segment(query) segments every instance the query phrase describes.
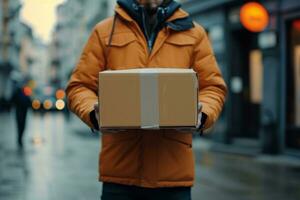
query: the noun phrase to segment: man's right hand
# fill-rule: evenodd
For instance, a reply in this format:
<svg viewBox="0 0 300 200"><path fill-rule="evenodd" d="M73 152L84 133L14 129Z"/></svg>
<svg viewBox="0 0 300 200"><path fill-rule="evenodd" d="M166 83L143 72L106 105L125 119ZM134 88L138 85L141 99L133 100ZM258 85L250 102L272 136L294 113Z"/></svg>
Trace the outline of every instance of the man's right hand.
<svg viewBox="0 0 300 200"><path fill-rule="evenodd" d="M99 108L98 103L96 103L94 104L94 108L89 114L90 120L93 126L92 131L93 133L96 130L100 131L99 130Z"/></svg>
<svg viewBox="0 0 300 200"><path fill-rule="evenodd" d="M95 116L97 120L98 124L98 128L99 126L99 105L100 104L96 103L94 105Z"/></svg>
<svg viewBox="0 0 300 200"><path fill-rule="evenodd" d="M94 105L94 112L93 110L94 116L97 122L97 126L96 128L101 131L101 128L99 122L100 118L99 109L99 105L100 104L96 103ZM117 133L121 131L124 131L124 129L111 129L105 128L105 130L103 130L104 132L111 133Z"/></svg>

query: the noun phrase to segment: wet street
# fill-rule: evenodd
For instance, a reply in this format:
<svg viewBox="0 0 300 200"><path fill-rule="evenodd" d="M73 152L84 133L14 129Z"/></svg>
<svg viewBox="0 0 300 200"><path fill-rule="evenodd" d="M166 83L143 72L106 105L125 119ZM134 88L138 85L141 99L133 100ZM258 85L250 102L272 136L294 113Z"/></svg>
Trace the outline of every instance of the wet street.
<svg viewBox="0 0 300 200"><path fill-rule="evenodd" d="M17 150L15 139L16 131L13 114L2 114L0 116L0 200L82 200L99 199L101 192L101 185L97 180L97 172L98 154L100 145L98 136L94 135L76 118L72 116L69 123L61 113L47 113L43 116L39 113L30 113L25 136L25 148L23 152ZM194 200L300 200L300 159L291 159L265 156L251 157L213 152L209 151L210 143L197 138L193 144L196 155L196 172L197 180L192 192Z"/></svg>

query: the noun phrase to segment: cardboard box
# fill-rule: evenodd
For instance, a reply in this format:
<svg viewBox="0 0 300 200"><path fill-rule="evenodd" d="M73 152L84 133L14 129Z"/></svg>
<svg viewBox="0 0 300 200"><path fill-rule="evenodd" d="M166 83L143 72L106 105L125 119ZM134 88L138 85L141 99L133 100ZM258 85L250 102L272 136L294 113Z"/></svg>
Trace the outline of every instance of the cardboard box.
<svg viewBox="0 0 300 200"><path fill-rule="evenodd" d="M192 69L160 68L148 68L144 69L140 69L118 70L99 72L99 94L100 124L101 128L138 128L149 129L175 127L195 127L197 123L198 111L197 112L198 96L198 82L196 74Z"/></svg>

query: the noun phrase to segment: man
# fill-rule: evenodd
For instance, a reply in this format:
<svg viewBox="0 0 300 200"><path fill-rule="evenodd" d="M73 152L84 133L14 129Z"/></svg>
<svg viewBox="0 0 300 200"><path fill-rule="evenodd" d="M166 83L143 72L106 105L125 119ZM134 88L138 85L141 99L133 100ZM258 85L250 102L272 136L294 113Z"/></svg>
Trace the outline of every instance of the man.
<svg viewBox="0 0 300 200"><path fill-rule="evenodd" d="M217 119L224 103L226 92L226 87L218 67L205 31L200 25L193 23L188 14L180 9L180 4L172 0L118 0L115 10L115 16L107 19L96 25L85 47L79 62L72 75L67 88L67 93L70 109L74 112L88 125L94 129L99 129L97 121L98 111L93 109L98 99L97 93L98 85L98 72L105 70L118 70L122 69L156 67L192 68L197 72L199 80L199 101L203 107L199 115L202 119L199 123L201 129L209 128ZM99 180L103 182L102 200L118 200L144 199L185 200L191 199L191 187L194 181L194 159L192 149L192 130L125 130L114 133L108 133L102 130L102 147L99 162Z"/></svg>
<svg viewBox="0 0 300 200"><path fill-rule="evenodd" d="M14 87L12 95L11 100L15 107L15 116L17 127L17 143L19 150L23 150L23 140L26 124L27 113L28 109L31 105L31 100L29 96L25 93L24 88L26 81L24 77L19 73L14 71L12 74L13 87Z"/></svg>

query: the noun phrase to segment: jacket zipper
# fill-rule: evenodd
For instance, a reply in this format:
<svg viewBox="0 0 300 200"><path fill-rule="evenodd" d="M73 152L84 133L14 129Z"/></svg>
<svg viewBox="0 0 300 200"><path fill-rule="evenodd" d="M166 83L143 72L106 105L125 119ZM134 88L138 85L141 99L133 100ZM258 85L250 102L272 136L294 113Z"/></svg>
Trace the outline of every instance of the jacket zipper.
<svg viewBox="0 0 300 200"><path fill-rule="evenodd" d="M150 36L149 38L149 34L146 28L145 15L145 11L143 7L142 12L142 21L143 27L145 34L147 42L148 51L149 55L152 50L152 42Z"/></svg>

